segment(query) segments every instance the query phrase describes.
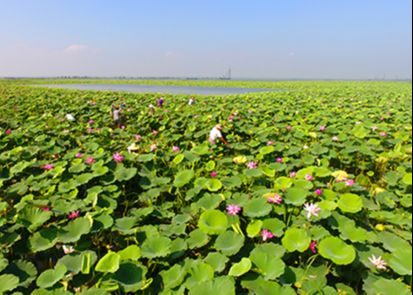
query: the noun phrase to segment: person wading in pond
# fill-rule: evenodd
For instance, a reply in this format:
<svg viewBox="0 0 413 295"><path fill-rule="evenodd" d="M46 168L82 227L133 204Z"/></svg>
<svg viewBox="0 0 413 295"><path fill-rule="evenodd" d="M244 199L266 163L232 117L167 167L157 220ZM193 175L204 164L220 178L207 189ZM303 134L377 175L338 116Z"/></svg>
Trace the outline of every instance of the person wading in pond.
<svg viewBox="0 0 413 295"><path fill-rule="evenodd" d="M218 139L226 145L228 144L228 143L222 133L222 126L219 124L213 127L213 128L210 132L208 141L212 144L214 145L216 144L216 140Z"/></svg>
<svg viewBox="0 0 413 295"><path fill-rule="evenodd" d="M111 116L113 117L114 123L117 128L121 128L121 116L122 108L114 104L112 104L111 111Z"/></svg>
<svg viewBox="0 0 413 295"><path fill-rule="evenodd" d="M159 100L157 102L157 106L161 108L163 107L164 102L164 98L163 97L159 98Z"/></svg>

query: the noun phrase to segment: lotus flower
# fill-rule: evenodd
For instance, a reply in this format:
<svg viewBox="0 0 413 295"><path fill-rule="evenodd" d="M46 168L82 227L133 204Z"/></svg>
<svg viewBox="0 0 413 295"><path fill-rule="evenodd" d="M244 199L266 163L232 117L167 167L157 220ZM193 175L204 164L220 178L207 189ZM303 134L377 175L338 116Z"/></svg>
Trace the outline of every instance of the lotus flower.
<svg viewBox="0 0 413 295"><path fill-rule="evenodd" d="M236 205L228 205L226 209L226 210L229 215L234 215L232 216L238 215L241 210L241 207L240 207Z"/></svg>
<svg viewBox="0 0 413 295"><path fill-rule="evenodd" d="M210 177L215 177L213 178L217 177L217 172L216 171L212 171L210 175L212 176Z"/></svg>
<svg viewBox="0 0 413 295"><path fill-rule="evenodd" d="M94 163L95 161L96 160L92 157L88 157L85 162L86 162L86 164L90 165Z"/></svg>
<svg viewBox="0 0 413 295"><path fill-rule="evenodd" d="M173 153L174 151L175 153L180 151L180 150L179 146L173 146L172 149Z"/></svg>
<svg viewBox="0 0 413 295"><path fill-rule="evenodd" d="M122 125L121 128L122 130L126 129L126 126Z"/></svg>
<svg viewBox="0 0 413 295"><path fill-rule="evenodd" d="M258 166L259 165L255 162L251 161L247 164L248 169L256 169Z"/></svg>
<svg viewBox="0 0 413 295"><path fill-rule="evenodd" d="M9 129L8 128L5 132L6 135L10 135L11 134L11 130Z"/></svg>
<svg viewBox="0 0 413 295"><path fill-rule="evenodd" d="M371 263L378 269L383 270L387 269L387 263L383 260L381 256L377 257L374 255L373 255L368 258Z"/></svg>
<svg viewBox="0 0 413 295"><path fill-rule="evenodd" d="M71 220L78 218L80 216L80 212L76 210L77 211L73 211L68 214L68 218Z"/></svg>
<svg viewBox="0 0 413 295"><path fill-rule="evenodd" d="M322 132L324 132L326 130L326 126L320 126L319 130Z"/></svg>
<svg viewBox="0 0 413 295"><path fill-rule="evenodd" d="M54 165L52 164L46 164L42 166L42 169L50 171L48 170L50 170L54 169Z"/></svg>
<svg viewBox="0 0 413 295"><path fill-rule="evenodd" d="M139 149L139 145L138 147L135 143L132 143L127 149L129 153L131 153L137 151Z"/></svg>
<svg viewBox="0 0 413 295"><path fill-rule="evenodd" d="M304 145L303 148L304 150L309 149L309 146L308 145Z"/></svg>
<svg viewBox="0 0 413 295"><path fill-rule="evenodd" d="M89 128L91 127L87 128L87 133L92 133L93 132L93 128Z"/></svg>
<svg viewBox="0 0 413 295"><path fill-rule="evenodd" d="M124 159L124 158L120 153L116 153L114 154L113 155L113 160L117 163L119 163L123 161Z"/></svg>
<svg viewBox="0 0 413 295"><path fill-rule="evenodd" d="M358 121L354 123L356 124L354 125L359 125L363 123L359 121Z"/></svg>
<svg viewBox="0 0 413 295"><path fill-rule="evenodd" d="M317 243L316 241L312 241L309 247L309 248L313 254L316 254L317 252Z"/></svg>
<svg viewBox="0 0 413 295"><path fill-rule="evenodd" d="M385 117L382 116L381 118L380 116L380 120L383 121L385 120Z"/></svg>
<svg viewBox="0 0 413 295"><path fill-rule="evenodd" d="M275 235L270 231L266 229L263 229L261 232L261 236L263 241L268 241L266 240L271 239L275 237Z"/></svg>
<svg viewBox="0 0 413 295"><path fill-rule="evenodd" d="M96 122L92 119L91 119L87 122L92 125L93 124Z"/></svg>
<svg viewBox="0 0 413 295"><path fill-rule="evenodd" d="M304 206L304 210L307 211L307 218L309 219L313 216L319 217L318 216L321 210L318 206L317 204L309 203L311 204L305 203Z"/></svg>
<svg viewBox="0 0 413 295"><path fill-rule="evenodd" d="M379 129L378 126L374 126L370 129L372 129L373 132L374 130L374 132L378 130Z"/></svg>
<svg viewBox="0 0 413 295"><path fill-rule="evenodd" d="M297 174L297 172L293 171L292 172L291 171L289 175L290 177L291 178L295 178Z"/></svg>
<svg viewBox="0 0 413 295"><path fill-rule="evenodd" d="M292 126L288 126L286 127L287 131L291 131L292 130Z"/></svg>
<svg viewBox="0 0 413 295"><path fill-rule="evenodd" d="M387 137L388 134L385 132L380 132L380 136L383 137Z"/></svg>
<svg viewBox="0 0 413 295"><path fill-rule="evenodd" d="M338 136L333 136L332 139L334 141L338 141L339 140Z"/></svg>
<svg viewBox="0 0 413 295"><path fill-rule="evenodd" d="M305 180L309 181L313 181L314 179L314 177L310 174L306 174L305 176Z"/></svg>
<svg viewBox="0 0 413 295"><path fill-rule="evenodd" d="M81 153L76 153L75 158L82 158L83 156L83 154Z"/></svg>
<svg viewBox="0 0 413 295"><path fill-rule="evenodd" d="M135 136L135 140L139 142L140 140L141 142L142 136L138 134L136 135Z"/></svg>
<svg viewBox="0 0 413 295"><path fill-rule="evenodd" d="M321 196L323 194L323 190L321 189L317 189L316 188L315 193L317 196Z"/></svg>
<svg viewBox="0 0 413 295"><path fill-rule="evenodd" d="M346 180L345 185L350 187L355 185L355 181L351 179L347 179L349 180Z"/></svg>
<svg viewBox="0 0 413 295"><path fill-rule="evenodd" d="M283 162L283 158L279 157L277 158L276 159L277 164L278 163L282 163Z"/></svg>
<svg viewBox="0 0 413 295"><path fill-rule="evenodd" d="M73 246L68 245L64 245L62 246L64 254L67 254L65 255L73 253L75 250Z"/></svg>
<svg viewBox="0 0 413 295"><path fill-rule="evenodd" d="M270 146L274 144L274 142L272 141L267 141L267 146Z"/></svg>
<svg viewBox="0 0 413 295"><path fill-rule="evenodd" d="M43 206L45 207L41 207L41 210L45 212L50 212L51 210L52 209L48 206Z"/></svg>
<svg viewBox="0 0 413 295"><path fill-rule="evenodd" d="M267 200L268 202L273 204L277 204L278 205L282 203L283 199L279 194L274 194L267 198Z"/></svg>
<svg viewBox="0 0 413 295"><path fill-rule="evenodd" d="M153 135L157 135L158 133L158 131L157 130L153 130L152 133Z"/></svg>
<svg viewBox="0 0 413 295"><path fill-rule="evenodd" d="M151 152L153 152L157 150L157 145L155 144L151 144L150 149Z"/></svg>

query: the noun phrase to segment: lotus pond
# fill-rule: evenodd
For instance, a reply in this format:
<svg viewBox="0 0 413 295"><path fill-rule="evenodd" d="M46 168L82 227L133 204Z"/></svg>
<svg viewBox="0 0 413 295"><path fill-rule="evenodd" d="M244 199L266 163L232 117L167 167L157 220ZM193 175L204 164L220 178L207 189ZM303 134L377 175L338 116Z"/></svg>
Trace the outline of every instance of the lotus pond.
<svg viewBox="0 0 413 295"><path fill-rule="evenodd" d="M194 106L189 106L187 95L165 95L165 105L149 115L147 106L158 98L155 94L145 94L47 89L26 86L20 82L2 80L0 84L0 294L183 294L197 295L268 294L348 294L411 294L412 274L412 105L412 89L409 83L345 82L202 82L202 85L289 89L293 91L214 97L198 97ZM109 111L114 100L126 103L124 128L115 129ZM212 146L207 140L209 132L216 123L221 123L229 144ZM66 114L72 114L76 121L67 120Z"/></svg>

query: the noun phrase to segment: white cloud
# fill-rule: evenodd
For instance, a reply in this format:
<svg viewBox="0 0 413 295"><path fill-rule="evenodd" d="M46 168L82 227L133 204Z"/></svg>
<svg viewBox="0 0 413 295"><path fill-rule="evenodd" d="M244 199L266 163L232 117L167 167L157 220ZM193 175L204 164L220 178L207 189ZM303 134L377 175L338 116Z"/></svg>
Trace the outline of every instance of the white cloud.
<svg viewBox="0 0 413 295"><path fill-rule="evenodd" d="M71 54L75 54L87 52L93 51L93 49L86 45L80 44L72 44L64 49L64 53Z"/></svg>

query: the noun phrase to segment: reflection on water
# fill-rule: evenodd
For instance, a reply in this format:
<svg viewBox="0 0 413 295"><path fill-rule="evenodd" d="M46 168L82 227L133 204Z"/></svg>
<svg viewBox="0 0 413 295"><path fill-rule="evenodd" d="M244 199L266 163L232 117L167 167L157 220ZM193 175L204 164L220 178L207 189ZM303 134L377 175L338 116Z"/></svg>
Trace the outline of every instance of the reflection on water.
<svg viewBox="0 0 413 295"><path fill-rule="evenodd" d="M215 87L198 87L176 86L139 85L133 84L55 84L51 85L47 84L48 85L39 85L43 87L56 88L60 88L78 90L107 91L120 91L125 92L148 93L178 94L197 95L223 95L240 94L256 92L270 92L283 91L279 89L251 88L237 88Z"/></svg>

